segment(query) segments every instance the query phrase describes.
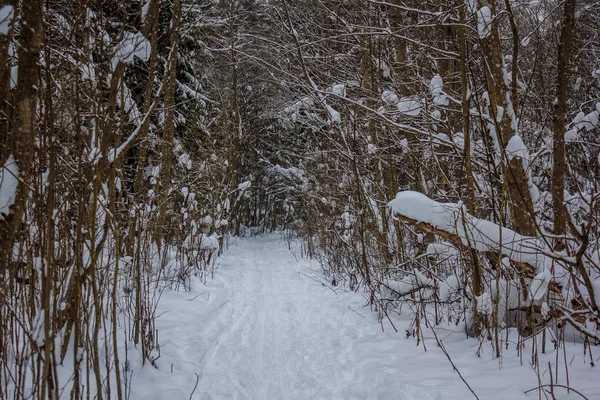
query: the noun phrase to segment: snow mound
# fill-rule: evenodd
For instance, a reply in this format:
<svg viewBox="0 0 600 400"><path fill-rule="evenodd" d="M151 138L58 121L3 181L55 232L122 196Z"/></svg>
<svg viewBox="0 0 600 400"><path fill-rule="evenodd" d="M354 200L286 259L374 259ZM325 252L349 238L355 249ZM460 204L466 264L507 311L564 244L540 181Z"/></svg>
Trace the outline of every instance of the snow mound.
<svg viewBox="0 0 600 400"><path fill-rule="evenodd" d="M237 190L242 191L243 191L251 187L251 181L245 181L239 184L238 185Z"/></svg>
<svg viewBox="0 0 600 400"><path fill-rule="evenodd" d="M576 131L580 131L584 130L588 132L598 126L600 121L600 103L596 103L596 110L593 111L587 114L581 112L577 114L572 123Z"/></svg>

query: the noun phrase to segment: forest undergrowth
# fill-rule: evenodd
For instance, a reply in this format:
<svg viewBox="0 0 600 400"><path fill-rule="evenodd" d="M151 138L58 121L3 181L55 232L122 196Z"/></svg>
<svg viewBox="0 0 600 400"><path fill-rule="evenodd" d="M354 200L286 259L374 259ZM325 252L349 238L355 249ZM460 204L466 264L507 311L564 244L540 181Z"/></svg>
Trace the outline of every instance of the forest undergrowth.
<svg viewBox="0 0 600 400"><path fill-rule="evenodd" d="M592 367L600 336L599 147L600 111L600 2L593 0L458 0L454 1L356 0L238 0L60 1L0 0L0 399L126 398L133 365L153 366L160 361L160 333L156 328L156 308L164 288L188 289L191 275L210 280L228 238L283 230L302 240L306 256L318 259L329 282L366 294L366 305L393 327L392 314L408 313L415 322L406 334L422 346L425 329L443 326L492 346L498 360L507 346L534 343L523 357L542 371L537 354L564 351L565 342L579 342ZM551 385L570 383L539 380L538 397L554 398Z"/></svg>

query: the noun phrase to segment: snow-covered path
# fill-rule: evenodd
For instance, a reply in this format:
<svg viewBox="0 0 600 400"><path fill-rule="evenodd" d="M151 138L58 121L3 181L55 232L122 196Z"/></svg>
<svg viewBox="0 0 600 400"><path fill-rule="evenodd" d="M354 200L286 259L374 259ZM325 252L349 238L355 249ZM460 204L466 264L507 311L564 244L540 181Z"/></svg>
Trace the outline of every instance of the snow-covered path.
<svg viewBox="0 0 600 400"><path fill-rule="evenodd" d="M390 399L398 400L463 399L474 398L433 341L427 341L427 352L412 338L406 339L403 333L409 321L398 321L399 333L394 333L390 326L383 333L374 313L362 307L364 300L360 295L326 287L314 279L321 279L316 264L297 257L277 235L264 238L243 239L229 248L212 280L205 285L195 281L191 292L166 292L161 301L158 324L161 348L158 370L147 368L135 376L131 394L133 399L200 400L235 399L263 400L294 399ZM530 399L522 393L537 379L529 367L520 367L519 371L498 371L498 362L474 357L476 342L455 343L460 350L453 355L453 360L482 399Z"/></svg>

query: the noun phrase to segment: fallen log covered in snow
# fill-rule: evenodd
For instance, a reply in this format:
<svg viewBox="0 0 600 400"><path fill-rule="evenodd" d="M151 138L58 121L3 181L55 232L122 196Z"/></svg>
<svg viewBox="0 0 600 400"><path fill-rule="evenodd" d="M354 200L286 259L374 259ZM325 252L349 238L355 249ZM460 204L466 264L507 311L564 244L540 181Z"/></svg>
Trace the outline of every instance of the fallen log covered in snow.
<svg viewBox="0 0 600 400"><path fill-rule="evenodd" d="M453 243L457 248L472 249L496 257L500 254L508 259L526 277L531 278L529 293L530 306L542 301L548 289L562 296L562 290L578 269L578 259L561 252L553 251L542 237L524 236L490 221L478 218L468 213L462 204L437 202L421 193L412 191L404 191L398 193L395 199L388 203L388 209L391 216L396 219L401 220L426 232L432 233ZM560 317L570 322L577 330L594 339L600 340L600 332L599 313L594 301L588 300L594 296L593 286L586 284L586 290L580 292L567 304L560 305L546 313L553 317Z"/></svg>
<svg viewBox="0 0 600 400"><path fill-rule="evenodd" d="M412 191L398 192L395 199L388 203L388 208L391 216L417 227L426 232L432 233L449 241L461 248L470 248L481 252L497 254L499 252L506 257L527 276L533 277L547 268L552 260L548 255L550 252L546 244L539 238L520 235L514 231L487 220L475 217L468 213L463 205L452 203L441 203L433 200L421 193Z"/></svg>

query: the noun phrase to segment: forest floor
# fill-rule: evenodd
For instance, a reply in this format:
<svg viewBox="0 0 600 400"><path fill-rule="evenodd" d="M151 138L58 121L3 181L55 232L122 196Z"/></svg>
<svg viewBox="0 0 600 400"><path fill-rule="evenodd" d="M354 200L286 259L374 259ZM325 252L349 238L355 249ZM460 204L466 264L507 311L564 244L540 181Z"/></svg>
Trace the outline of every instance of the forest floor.
<svg viewBox="0 0 600 400"><path fill-rule="evenodd" d="M422 344L417 347L415 337L406 338L406 329L412 330L409 312L392 318L398 334L388 322L378 323L377 314L365 306L365 296L326 284L317 263L301 258L297 242L290 245L275 234L260 238L239 239L231 245L219 262L213 279L209 278L205 284L194 278L189 291L164 291L157 311L161 350L156 369L150 366L135 369L129 395L131 399L202 400L240 399L259 400L302 399L453 400L475 398L438 345L430 328L424 328L426 352ZM437 326L434 331L442 341L454 364L480 399L539 399L537 391L524 392L539 385L537 372L530 364L531 350L526 346L522 364L512 341L500 360L493 358L491 347L446 326ZM590 367L590 357L584 357L582 345L568 344L566 353L570 384L591 399L600 399L600 388L597 368ZM556 375L556 352L552 351L540 355L541 384L549 383L548 361ZM581 399L579 395L555 387L556 399ZM566 383L563 352L561 348L558 367L559 383Z"/></svg>

